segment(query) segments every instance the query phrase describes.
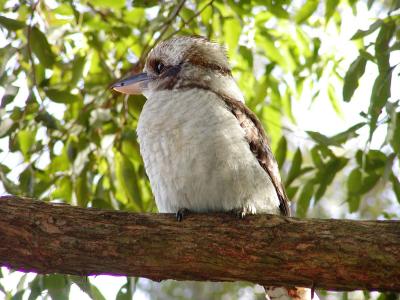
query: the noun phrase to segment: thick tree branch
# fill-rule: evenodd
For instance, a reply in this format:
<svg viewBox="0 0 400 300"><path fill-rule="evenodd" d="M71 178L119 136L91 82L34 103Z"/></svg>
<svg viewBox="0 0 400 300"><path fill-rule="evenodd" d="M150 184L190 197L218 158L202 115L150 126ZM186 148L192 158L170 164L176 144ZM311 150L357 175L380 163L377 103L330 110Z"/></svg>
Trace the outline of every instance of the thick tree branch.
<svg viewBox="0 0 400 300"><path fill-rule="evenodd" d="M159 280L165 279L227 281L243 280L266 285L290 285L314 287L332 290L350 290L359 289L389 291L400 291L400 221L368 221L301 219L267 215L247 216L242 220L228 214L190 214L181 222L177 222L172 214L139 214L117 211L107 211L52 204L11 196L0 197L0 265L20 270L42 273L58 273L84 275L95 274L106 274L138 276Z"/></svg>

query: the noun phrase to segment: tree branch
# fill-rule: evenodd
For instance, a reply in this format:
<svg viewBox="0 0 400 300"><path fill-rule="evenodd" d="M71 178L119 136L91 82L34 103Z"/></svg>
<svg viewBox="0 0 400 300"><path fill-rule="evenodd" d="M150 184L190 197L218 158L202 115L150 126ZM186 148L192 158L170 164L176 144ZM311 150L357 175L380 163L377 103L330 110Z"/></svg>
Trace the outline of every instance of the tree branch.
<svg viewBox="0 0 400 300"><path fill-rule="evenodd" d="M241 280L268 285L302 286L336 290L353 290L358 289L388 291L400 291L400 221L364 221L342 220L300 219L268 215L247 216L241 220L229 214L190 214L181 222L177 222L172 214L137 214L119 211L109 211L93 209L84 209L67 205L51 204L13 196L0 197L0 264L14 269L42 273L58 273L82 275L105 274L139 276L157 280L169 279L186 280L234 281Z"/></svg>

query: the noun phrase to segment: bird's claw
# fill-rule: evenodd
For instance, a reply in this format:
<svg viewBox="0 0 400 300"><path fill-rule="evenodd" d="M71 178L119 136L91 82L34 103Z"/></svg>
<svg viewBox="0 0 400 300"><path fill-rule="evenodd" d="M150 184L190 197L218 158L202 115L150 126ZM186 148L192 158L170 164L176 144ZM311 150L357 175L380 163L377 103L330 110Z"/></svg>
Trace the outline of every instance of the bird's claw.
<svg viewBox="0 0 400 300"><path fill-rule="evenodd" d="M176 214L176 218L178 222L181 222L183 220L184 216L188 214L190 211L186 208L182 208L178 210Z"/></svg>
<svg viewBox="0 0 400 300"><path fill-rule="evenodd" d="M246 210L243 208L235 208L237 209L232 209L231 212L237 217L241 219L243 219L246 215Z"/></svg>

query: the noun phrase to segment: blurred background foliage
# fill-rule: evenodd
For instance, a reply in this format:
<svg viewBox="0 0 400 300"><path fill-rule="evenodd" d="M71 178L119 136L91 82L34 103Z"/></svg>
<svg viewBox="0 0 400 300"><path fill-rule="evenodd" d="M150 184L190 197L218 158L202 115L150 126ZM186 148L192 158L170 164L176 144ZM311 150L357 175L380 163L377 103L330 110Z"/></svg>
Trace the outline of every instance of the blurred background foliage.
<svg viewBox="0 0 400 300"><path fill-rule="evenodd" d="M157 42L177 34L193 34L202 35L226 45L235 77L245 96L247 104L263 122L278 161L296 216L397 219L400 214L399 160L400 156L400 82L399 78L400 22L398 0L366 1L348 0L300 1L242 0L189 1L62 0L26 1L0 0L0 166L1 192L88 207L127 210L137 212L156 212L156 208L140 155L135 129L144 100L142 96L125 96L112 93L108 88L118 78L141 70L147 54ZM115 297L119 300L131 299L136 291L150 299L260 299L264 296L258 286L242 283L217 284L167 281L161 284L138 278L127 278ZM72 299L70 289L77 286L92 299L105 299L102 293L107 287L98 288L90 280L74 276L51 275L43 276L22 275L12 289L3 283L14 273L3 268L0 274L0 296L9 299ZM321 298L343 297L395 299L396 295L373 293L328 293L321 291ZM305 112L316 107L313 114L304 118ZM363 29L354 20L362 19Z"/></svg>

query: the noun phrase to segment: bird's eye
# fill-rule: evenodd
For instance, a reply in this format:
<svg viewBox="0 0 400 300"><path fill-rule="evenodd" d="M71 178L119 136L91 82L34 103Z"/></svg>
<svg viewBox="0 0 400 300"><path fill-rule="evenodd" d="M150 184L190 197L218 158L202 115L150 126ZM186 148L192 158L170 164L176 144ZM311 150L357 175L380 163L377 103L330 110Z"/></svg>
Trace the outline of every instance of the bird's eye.
<svg viewBox="0 0 400 300"><path fill-rule="evenodd" d="M155 71L157 74L161 74L165 67L163 63L161 62L157 62L155 66Z"/></svg>

